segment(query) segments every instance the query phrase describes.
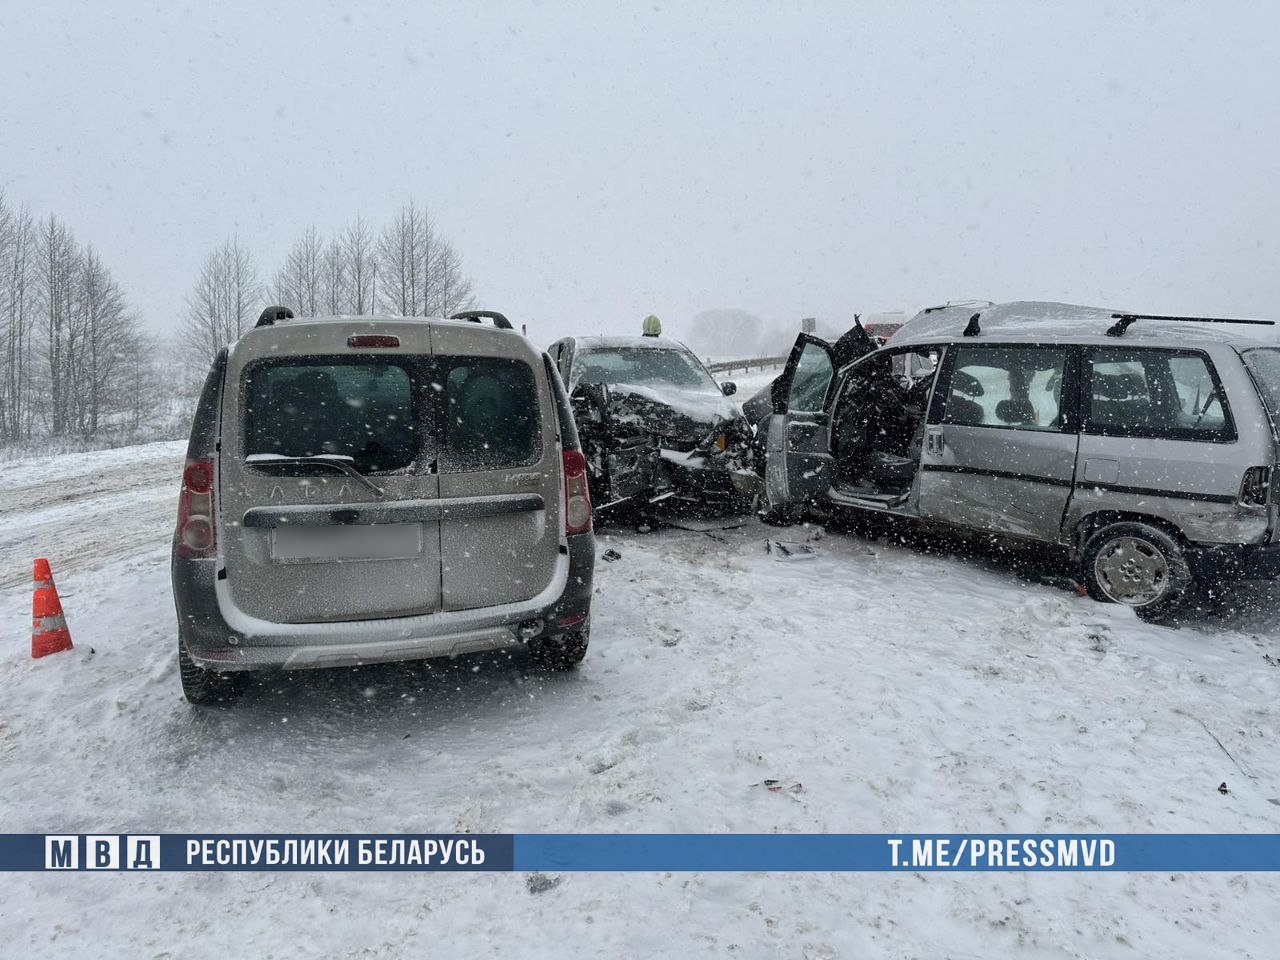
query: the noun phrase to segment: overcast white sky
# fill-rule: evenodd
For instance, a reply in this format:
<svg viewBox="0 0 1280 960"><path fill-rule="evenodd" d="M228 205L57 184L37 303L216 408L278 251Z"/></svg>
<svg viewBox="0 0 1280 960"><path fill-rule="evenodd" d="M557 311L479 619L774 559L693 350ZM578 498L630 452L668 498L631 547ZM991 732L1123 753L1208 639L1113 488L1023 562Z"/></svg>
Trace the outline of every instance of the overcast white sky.
<svg viewBox="0 0 1280 960"><path fill-rule="evenodd" d="M653 311L676 333L700 309L738 306L773 321L919 306L958 297L1059 299L1136 309L1272 316L1280 312L1280 56L1280 3L1121 4L943 3L718 4L388 3L83 3L0 0L0 182L13 201L58 214L104 254L153 329L171 323L206 252L237 230L269 275L303 227L339 228L357 213L380 223L410 194L425 202L459 249L484 305L505 311L544 343L566 332L631 331Z"/></svg>

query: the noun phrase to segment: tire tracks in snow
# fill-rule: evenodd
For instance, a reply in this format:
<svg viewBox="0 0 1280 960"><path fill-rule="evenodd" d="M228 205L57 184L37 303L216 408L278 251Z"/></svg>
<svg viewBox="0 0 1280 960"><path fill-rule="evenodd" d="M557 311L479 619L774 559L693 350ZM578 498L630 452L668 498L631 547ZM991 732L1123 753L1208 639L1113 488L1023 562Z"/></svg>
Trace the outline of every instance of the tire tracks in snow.
<svg viewBox="0 0 1280 960"><path fill-rule="evenodd" d="M182 459L169 445L147 445L139 448L138 460L63 478L53 474L43 481L0 488L0 591L14 588L29 582L31 560L38 555L50 558L56 577L59 571L85 569L168 546L174 516Z"/></svg>

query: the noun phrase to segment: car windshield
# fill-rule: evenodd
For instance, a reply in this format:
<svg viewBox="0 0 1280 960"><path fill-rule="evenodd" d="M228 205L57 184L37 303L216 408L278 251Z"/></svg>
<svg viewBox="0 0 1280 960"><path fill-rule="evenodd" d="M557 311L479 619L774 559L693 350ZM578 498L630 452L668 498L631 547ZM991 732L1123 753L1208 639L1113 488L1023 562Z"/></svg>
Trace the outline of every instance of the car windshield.
<svg viewBox="0 0 1280 960"><path fill-rule="evenodd" d="M718 391L716 384L694 358L680 350L665 348L637 347L596 348L581 352L575 362L573 379L575 383L605 384L672 385L684 388L704 388L710 391Z"/></svg>
<svg viewBox="0 0 1280 960"><path fill-rule="evenodd" d="M1243 355L1244 361L1260 391L1273 418L1280 417L1280 348L1258 348L1245 351Z"/></svg>

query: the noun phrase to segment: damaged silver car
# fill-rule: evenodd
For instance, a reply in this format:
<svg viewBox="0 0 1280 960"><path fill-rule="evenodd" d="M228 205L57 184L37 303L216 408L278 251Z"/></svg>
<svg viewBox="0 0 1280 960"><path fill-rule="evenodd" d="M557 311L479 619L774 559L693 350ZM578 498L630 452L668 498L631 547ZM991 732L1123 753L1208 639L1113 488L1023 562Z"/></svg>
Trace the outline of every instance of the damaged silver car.
<svg viewBox="0 0 1280 960"><path fill-rule="evenodd" d="M812 505L827 513L874 513L1048 544L1064 549L1089 593L1096 599L1128 605L1150 620L1172 613L1204 588L1229 580L1280 577L1280 542L1276 468L1280 437L1280 345L1271 321L1136 314L1050 302L931 308L917 315L885 346L850 361L821 339L802 333L772 391L764 476L772 519L787 521Z"/></svg>
<svg viewBox="0 0 1280 960"><path fill-rule="evenodd" d="M567 385L589 472L590 487L596 512L630 508L661 515L720 514L745 512L761 488L759 476L751 467L752 431L732 397L737 388L731 381L719 385L694 354L678 341L651 334L638 337L569 337L556 342L548 350Z"/></svg>

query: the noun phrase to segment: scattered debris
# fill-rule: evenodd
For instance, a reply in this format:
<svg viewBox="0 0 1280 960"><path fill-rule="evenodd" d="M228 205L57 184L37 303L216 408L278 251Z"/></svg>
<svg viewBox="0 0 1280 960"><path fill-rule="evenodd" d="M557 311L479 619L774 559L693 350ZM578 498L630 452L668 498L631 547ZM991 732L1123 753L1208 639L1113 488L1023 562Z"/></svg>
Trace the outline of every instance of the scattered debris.
<svg viewBox="0 0 1280 960"><path fill-rule="evenodd" d="M1232 762L1240 772L1248 778L1256 781L1258 777L1245 768L1225 746L1221 740L1213 732L1200 718L1182 709L1174 708L1173 712L1196 720L1215 742L1223 752ZM1225 782L1219 791L1226 794Z"/></svg>
<svg viewBox="0 0 1280 960"><path fill-rule="evenodd" d="M757 783L751 784L752 787L763 787L770 792L775 793L784 793L794 795L803 792L803 787L800 782L792 780L770 779L766 779Z"/></svg>
<svg viewBox="0 0 1280 960"><path fill-rule="evenodd" d="M1035 581L1043 585L1062 590L1069 593L1087 594L1087 589L1073 577L1050 573L1042 573L1034 577Z"/></svg>
<svg viewBox="0 0 1280 960"><path fill-rule="evenodd" d="M1280 667L1280 659L1275 658L1268 654L1264 654L1264 660L1272 666Z"/></svg>
<svg viewBox="0 0 1280 960"><path fill-rule="evenodd" d="M1220 794L1226 795L1230 792L1225 781L1223 781L1217 788Z"/></svg>
<svg viewBox="0 0 1280 960"><path fill-rule="evenodd" d="M601 559L607 562L613 562L622 558L621 553L614 549L608 549L601 555Z"/></svg>
<svg viewBox="0 0 1280 960"><path fill-rule="evenodd" d="M528 892L535 895L551 890L560 885L563 879L559 876L552 876L537 872L528 875L525 882Z"/></svg>
<svg viewBox="0 0 1280 960"><path fill-rule="evenodd" d="M666 518L666 522L673 527L694 532L708 532L717 530L734 529L743 526L746 522L746 516L735 516L726 518L702 519L683 517Z"/></svg>
<svg viewBox="0 0 1280 960"><path fill-rule="evenodd" d="M811 559L817 556L817 550L809 544L789 541L766 540L766 552L771 554L776 560L785 561Z"/></svg>

